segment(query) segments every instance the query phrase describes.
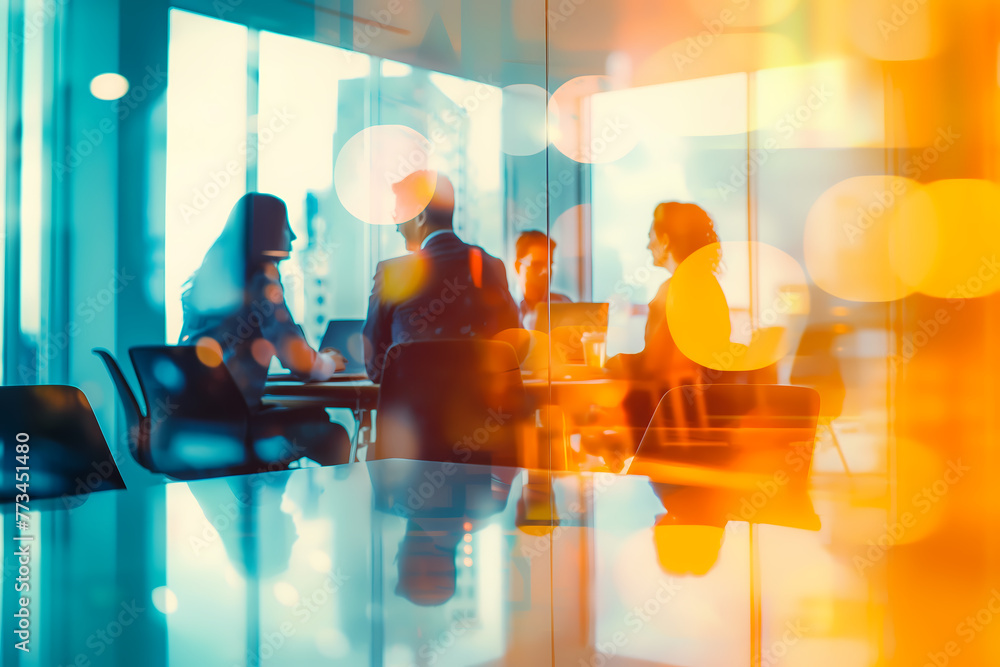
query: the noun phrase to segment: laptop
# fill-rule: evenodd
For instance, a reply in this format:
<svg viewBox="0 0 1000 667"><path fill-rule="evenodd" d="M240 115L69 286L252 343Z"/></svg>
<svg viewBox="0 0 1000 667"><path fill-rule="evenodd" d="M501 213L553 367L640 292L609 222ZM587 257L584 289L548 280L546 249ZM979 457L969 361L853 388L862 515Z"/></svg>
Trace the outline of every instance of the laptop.
<svg viewBox="0 0 1000 667"><path fill-rule="evenodd" d="M562 364L581 365L585 364L582 338L584 333L593 332L608 333L609 303L552 303L540 304L536 307L537 317L536 329L548 333L552 340L555 361Z"/></svg>
<svg viewBox="0 0 1000 667"><path fill-rule="evenodd" d="M342 374L349 375L366 375L362 331L366 320L331 320L322 339L319 349L334 348L340 351L347 358L347 365Z"/></svg>
<svg viewBox="0 0 1000 667"><path fill-rule="evenodd" d="M336 378L340 380L346 380L367 379L367 373L364 361L364 349L362 335L365 320L331 320L328 325L318 349L333 348L338 350L347 358L346 369L337 374ZM303 381L289 371L282 370L278 372L268 374L268 381Z"/></svg>

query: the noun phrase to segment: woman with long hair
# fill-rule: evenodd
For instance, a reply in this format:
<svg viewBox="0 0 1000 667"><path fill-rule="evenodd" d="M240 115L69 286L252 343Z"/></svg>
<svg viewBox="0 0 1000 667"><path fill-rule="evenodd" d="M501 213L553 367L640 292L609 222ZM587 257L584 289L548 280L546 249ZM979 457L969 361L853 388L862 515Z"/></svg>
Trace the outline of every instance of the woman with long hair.
<svg viewBox="0 0 1000 667"><path fill-rule="evenodd" d="M621 354L609 360L608 367L615 375L640 382L628 395L623 406L630 425L637 428L646 428L661 394L672 387L687 384L700 384L706 380L705 369L685 356L678 348L667 322L667 306L671 281L669 277L660 287L650 303L644 338L644 350L635 354ZM648 247L654 265L668 270L672 275L679 265L698 250L719 243L712 219L702 208L692 203L664 202L656 206L649 232ZM703 278L705 285L699 293L703 300L696 309L706 317L703 328L706 335L717 336L727 344L731 333L727 300L715 275L722 260L720 247L715 262L709 262Z"/></svg>
<svg viewBox="0 0 1000 667"><path fill-rule="evenodd" d="M669 277L660 287L650 303L644 338L644 348L640 353L619 355L608 363L612 368L632 379L658 380L670 385L680 379L695 379L699 366L684 356L676 346L667 322L667 305L670 283ZM654 265L664 268L672 274L683 261L697 251L707 246L720 243L713 222L706 212L697 205L689 203L665 202L655 208L647 245ZM714 274L721 262L721 250L704 277L708 289L701 292L710 302L701 305L700 312L713 313L714 325L705 329L729 339L728 306L725 296Z"/></svg>
<svg viewBox="0 0 1000 667"><path fill-rule="evenodd" d="M321 464L346 463L349 441L345 428L330 422L324 409L289 409L265 408L261 401L271 360L275 357L298 377L316 380L327 379L345 368L347 360L336 350L315 351L308 343L287 309L277 263L289 256L294 238L283 201L271 195L249 192L236 203L222 232L188 282L182 300L184 318L180 344L207 344L221 348L223 360L254 414L255 426L305 448L305 454Z"/></svg>

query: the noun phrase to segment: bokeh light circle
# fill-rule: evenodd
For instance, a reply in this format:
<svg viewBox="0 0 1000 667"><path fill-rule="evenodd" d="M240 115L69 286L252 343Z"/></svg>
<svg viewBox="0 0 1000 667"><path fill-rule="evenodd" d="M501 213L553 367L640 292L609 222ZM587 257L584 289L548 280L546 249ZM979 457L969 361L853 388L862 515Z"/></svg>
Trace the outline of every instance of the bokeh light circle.
<svg viewBox="0 0 1000 667"><path fill-rule="evenodd" d="M151 600L155 608L163 614L171 614L177 611L178 607L178 599L175 593L169 588L165 586L155 587L151 592Z"/></svg>
<svg viewBox="0 0 1000 667"><path fill-rule="evenodd" d="M522 156L533 155L545 149L548 142L547 130L548 116L548 94L544 88L531 84L514 84L502 88L502 149L507 155Z"/></svg>
<svg viewBox="0 0 1000 667"><path fill-rule="evenodd" d="M129 89L129 81L123 76L116 73L105 73L96 76L91 80L89 88L91 93L95 98L106 101L110 101L119 99L125 95Z"/></svg>
<svg viewBox="0 0 1000 667"><path fill-rule="evenodd" d="M549 102L549 119L552 143L566 156L580 163L606 163L613 162L627 155L638 143L638 124L630 117L624 101L602 94L614 91L611 77L599 75L588 75L569 80L554 92Z"/></svg>
<svg viewBox="0 0 1000 667"><path fill-rule="evenodd" d="M793 350L806 326L809 310L809 294L804 271L796 260L778 248L759 242L722 242L703 247L684 260L671 277L667 300L666 315L671 335L681 352L689 359L710 369L721 371L749 371L771 366ZM752 257L756 287L751 318L750 270ZM722 260L714 272L720 253Z"/></svg>
<svg viewBox="0 0 1000 667"><path fill-rule="evenodd" d="M903 545L918 543L940 530L948 512L948 506L957 485L961 483L964 474L959 463L948 461L934 448L911 438L899 437L896 443L896 488L897 510L886 514L884 506L854 508L852 519L837 526L838 539L858 547L856 565L868 568L883 559L891 548Z"/></svg>
<svg viewBox="0 0 1000 667"><path fill-rule="evenodd" d="M804 234L804 259L811 278L825 292L842 299L860 302L885 302L903 298L912 292L913 288L904 282L893 268L892 259L901 217L908 210L927 201L921 185L915 181L897 176L869 175L847 179L833 186L820 196L808 214ZM923 270L914 265L912 270L919 272Z"/></svg>
<svg viewBox="0 0 1000 667"><path fill-rule="evenodd" d="M200 362L206 366L215 368L223 362L223 352L220 344L215 339L205 336L198 339L196 343L196 355Z"/></svg>
<svg viewBox="0 0 1000 667"><path fill-rule="evenodd" d="M969 179L939 180L922 187L921 196L906 199L893 219L895 241L893 245L892 265L901 280L913 289L927 295L940 298L975 298L989 295L1000 290L1000 224L1000 186L988 181Z"/></svg>
<svg viewBox="0 0 1000 667"><path fill-rule="evenodd" d="M396 211L396 198L391 186L417 171L430 169L433 150L431 143L417 131L403 125L379 125L364 129L349 139L338 154L334 171L334 184L338 198L350 214L369 224L384 225L397 224L393 213L398 213L398 222L403 222L418 215L430 201L432 192L424 193L417 197L411 197Z"/></svg>

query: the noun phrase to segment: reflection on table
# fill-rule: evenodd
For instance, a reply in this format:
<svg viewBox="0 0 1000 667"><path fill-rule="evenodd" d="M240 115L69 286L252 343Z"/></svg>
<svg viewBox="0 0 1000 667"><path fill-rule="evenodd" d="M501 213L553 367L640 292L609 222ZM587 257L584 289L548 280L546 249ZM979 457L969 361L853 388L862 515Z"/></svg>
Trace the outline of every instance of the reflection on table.
<svg viewBox="0 0 1000 667"><path fill-rule="evenodd" d="M751 635L747 523L723 520L708 528L670 524L680 499L702 497L706 489L650 483L648 477L605 474L573 474L391 459L364 464L266 473L99 494L70 509L59 500L37 505L47 563L35 573L39 614L34 628L43 664L330 665L749 665ZM763 581L763 652L783 651L787 664L832 665L866 650L866 637L836 635L817 599L834 605L855 578L848 556L827 551L823 533L762 525L758 536ZM110 539L93 539L122 502L145 509L136 521L119 527L149 537L150 557L125 562ZM142 656L143 644L129 637L162 637L167 657ZM823 506L828 513L841 501L831 497Z"/></svg>

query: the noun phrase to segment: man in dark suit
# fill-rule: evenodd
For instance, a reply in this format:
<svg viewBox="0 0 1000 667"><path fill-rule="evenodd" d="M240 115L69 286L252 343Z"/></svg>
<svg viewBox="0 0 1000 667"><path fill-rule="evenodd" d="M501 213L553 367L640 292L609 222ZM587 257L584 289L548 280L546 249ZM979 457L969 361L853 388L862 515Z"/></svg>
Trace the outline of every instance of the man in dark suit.
<svg viewBox="0 0 1000 667"><path fill-rule="evenodd" d="M506 270L501 260L486 253L482 248L463 243L453 231L454 189L448 177L432 171L418 171L395 184L397 227L412 254L378 263L364 331L366 365L369 378L380 383L388 350L393 344L434 339L476 337L489 338L501 331L518 327L518 309L508 290Z"/></svg>

